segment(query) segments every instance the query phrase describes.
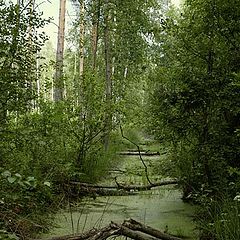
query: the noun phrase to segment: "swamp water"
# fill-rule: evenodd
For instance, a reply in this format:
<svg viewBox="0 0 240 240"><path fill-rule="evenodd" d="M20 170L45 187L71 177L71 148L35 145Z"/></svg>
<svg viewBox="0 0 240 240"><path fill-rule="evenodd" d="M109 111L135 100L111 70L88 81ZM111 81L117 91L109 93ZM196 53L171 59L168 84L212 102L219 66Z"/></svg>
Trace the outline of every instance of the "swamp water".
<svg viewBox="0 0 240 240"><path fill-rule="evenodd" d="M194 225L192 221L192 217L194 210L192 206L186 203L181 200L181 192L173 186L163 186L148 191L138 192L134 195L120 196L110 196L104 197L100 196L95 199L91 198L85 198L73 206L68 206L64 209L60 210L55 216L55 227L46 235L42 236L43 238L70 234L75 233L81 233L94 227L99 228L106 226L112 221L121 223L126 219L131 218L163 231L167 231L170 233L187 237L187 239L197 239ZM117 181L129 184L147 184L144 174L144 169L138 156L123 157L122 168L112 170L101 184L115 185L113 178L117 175ZM157 162L159 165L159 156L155 157L144 157L144 160L148 167L149 174L153 182L161 180L161 176L157 176L154 172Z"/></svg>

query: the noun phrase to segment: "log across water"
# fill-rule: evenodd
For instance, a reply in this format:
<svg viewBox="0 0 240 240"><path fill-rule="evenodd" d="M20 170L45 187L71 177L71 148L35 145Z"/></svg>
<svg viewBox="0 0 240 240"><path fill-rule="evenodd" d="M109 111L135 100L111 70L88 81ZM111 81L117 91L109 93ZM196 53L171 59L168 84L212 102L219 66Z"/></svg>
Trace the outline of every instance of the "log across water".
<svg viewBox="0 0 240 240"><path fill-rule="evenodd" d="M162 186L178 184L180 182L176 179L170 179L168 180L163 180L155 183L144 185L128 185L116 182L116 185L102 185L92 184L77 182L70 182L70 185L74 185L80 188L78 189L81 190L86 191L88 190L94 192L100 193L102 192L98 191L100 189L109 190L116 190L135 191L144 191L149 190L153 188Z"/></svg>
<svg viewBox="0 0 240 240"><path fill-rule="evenodd" d="M138 152L139 151L126 151L122 152L118 152L119 155L135 156L141 155L144 156L158 156L161 154L158 152L142 151Z"/></svg>

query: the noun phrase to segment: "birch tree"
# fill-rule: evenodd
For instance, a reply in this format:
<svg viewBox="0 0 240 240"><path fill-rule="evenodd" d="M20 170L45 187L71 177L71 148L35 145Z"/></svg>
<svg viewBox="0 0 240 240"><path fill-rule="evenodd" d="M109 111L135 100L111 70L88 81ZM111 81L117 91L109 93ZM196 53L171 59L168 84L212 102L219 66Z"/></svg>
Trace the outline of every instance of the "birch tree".
<svg viewBox="0 0 240 240"><path fill-rule="evenodd" d="M0 51L1 58L0 65L0 82L1 86L0 103L0 121L7 121L7 113L19 112L24 111L29 108L31 101L35 98L35 93L31 86L36 82L36 61L34 57L36 52L39 51L45 40L44 35L40 36L37 34L36 29L43 27L45 23L34 10L32 13L33 24L32 25L32 32L33 36L30 44L29 39L29 14L30 8L27 3L24 5L19 1L22 4L6 3L4 1L0 1L0 8L1 6L0 16L1 20L0 25L0 44L1 42Z"/></svg>
<svg viewBox="0 0 240 240"><path fill-rule="evenodd" d="M63 63L64 45L65 25L65 20L66 4L66 0L60 0L59 15L58 37L57 47L56 58L56 68L54 80L54 87L53 98L55 102L57 102L63 100L64 96L64 88L63 69Z"/></svg>
<svg viewBox="0 0 240 240"><path fill-rule="evenodd" d="M92 66L94 72L96 68L97 53L98 45L99 33L100 9L100 0L94 0L93 2L92 25L92 56L93 60L92 61Z"/></svg>

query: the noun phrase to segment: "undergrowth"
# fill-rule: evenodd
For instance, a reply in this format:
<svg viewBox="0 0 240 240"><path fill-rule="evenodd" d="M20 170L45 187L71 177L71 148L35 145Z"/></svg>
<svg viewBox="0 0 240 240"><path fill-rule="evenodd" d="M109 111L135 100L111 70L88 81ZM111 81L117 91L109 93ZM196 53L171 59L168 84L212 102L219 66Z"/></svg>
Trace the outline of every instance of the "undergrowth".
<svg viewBox="0 0 240 240"><path fill-rule="evenodd" d="M209 239L224 240L233 240L240 239L240 203L239 199L235 198L235 200L231 199L227 199L223 196L221 200L206 203L205 205L198 208L197 216L197 220L198 226L201 232L201 239L205 240Z"/></svg>
<svg viewBox="0 0 240 240"><path fill-rule="evenodd" d="M0 132L2 140L0 144L0 159L1 163L0 174L0 229L1 227L0 237L7 239L16 238L26 239L40 231L47 231L51 224L51 214L61 206L69 196L66 196L66 184L71 181L92 182L98 181L102 176L106 175L106 170L118 160L115 153L122 147L122 140L117 133L113 131L108 153L104 149L103 133L100 120L98 121L87 120L80 117L78 109L73 110L70 103L66 102L58 105L54 105L50 103L42 103L40 110L31 112L21 115L17 115L13 114L9 117L8 122Z"/></svg>

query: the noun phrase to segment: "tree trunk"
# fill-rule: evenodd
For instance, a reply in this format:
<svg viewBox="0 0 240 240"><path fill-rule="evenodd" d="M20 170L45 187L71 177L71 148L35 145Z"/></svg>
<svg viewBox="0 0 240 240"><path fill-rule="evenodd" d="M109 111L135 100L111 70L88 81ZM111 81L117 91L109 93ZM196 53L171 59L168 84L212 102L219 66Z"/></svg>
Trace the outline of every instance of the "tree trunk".
<svg viewBox="0 0 240 240"><path fill-rule="evenodd" d="M79 62L79 74L81 79L83 74L84 68L84 33L85 29L84 22L84 11L85 13L84 5L84 1L81 1L80 8L80 31L79 48L80 59Z"/></svg>
<svg viewBox="0 0 240 240"><path fill-rule="evenodd" d="M104 37L105 57L105 84L106 104L105 124L105 137L104 141L105 151L107 151L109 147L109 142L110 134L112 126L112 114L111 110L112 92L112 81L111 76L110 49L110 45L109 26L110 17L109 8L109 0L105 0L105 12L104 21L105 25L104 32Z"/></svg>
<svg viewBox="0 0 240 240"><path fill-rule="evenodd" d="M93 60L92 61L92 66L94 72L96 68L97 51L98 43L99 27L100 9L100 0L95 0L93 3L93 11L92 28L92 55Z"/></svg>
<svg viewBox="0 0 240 240"><path fill-rule="evenodd" d="M128 191L147 191L152 189L152 188L169 185L174 185L179 183L179 180L175 179L171 179L169 180L162 180L162 181L146 185L126 185L116 182L116 185L97 185L85 183L77 182L70 182L70 184L74 186L74 185L79 187L80 190L82 188L83 190L87 189L93 192L98 190L99 189L123 190Z"/></svg>
<svg viewBox="0 0 240 240"><path fill-rule="evenodd" d="M35 0L29 0L28 5L30 9L29 17L29 21L28 34L29 47L32 48L32 41L33 33L32 18L35 5ZM40 84L38 76L39 67L38 64L38 59L37 57L38 53L35 55L31 56L33 61L37 62L36 63L36 69L37 79L36 83L30 82L28 83L31 88L31 91L36 92L38 97L39 95ZM29 110L32 110L37 108L37 103L36 99L33 99L30 104Z"/></svg>
<svg viewBox="0 0 240 240"><path fill-rule="evenodd" d="M124 221L123 225L128 228L135 231L139 231L157 238L157 239L168 240L181 240L181 238L170 235L166 233L153 228L149 226L143 224L135 220L131 219L130 220Z"/></svg>
<svg viewBox="0 0 240 240"><path fill-rule="evenodd" d="M139 156L139 153L138 151L128 151L124 152L118 152L119 155L123 155L134 156ZM161 154L158 152L142 151L140 153L142 156L158 156Z"/></svg>
<svg viewBox="0 0 240 240"><path fill-rule="evenodd" d="M80 36L79 41L79 85L77 88L77 103L79 104L84 101L84 79L83 75L84 71L84 42L85 26L84 19L85 11L84 0L80 2L80 10L79 29ZM82 107L82 115L84 115L85 110L83 104Z"/></svg>
<svg viewBox="0 0 240 240"><path fill-rule="evenodd" d="M55 102L57 102L63 100L64 94L64 89L63 70L63 61L64 43L65 23L66 2L66 0L60 0L59 15L58 37L57 49L56 58L56 69L54 81L54 85L53 98Z"/></svg>

